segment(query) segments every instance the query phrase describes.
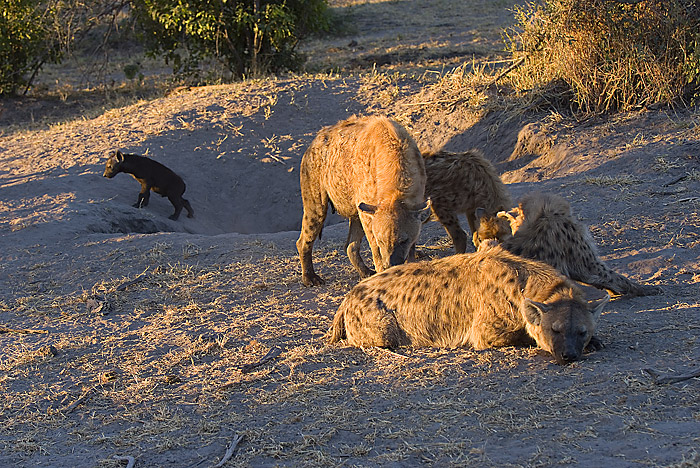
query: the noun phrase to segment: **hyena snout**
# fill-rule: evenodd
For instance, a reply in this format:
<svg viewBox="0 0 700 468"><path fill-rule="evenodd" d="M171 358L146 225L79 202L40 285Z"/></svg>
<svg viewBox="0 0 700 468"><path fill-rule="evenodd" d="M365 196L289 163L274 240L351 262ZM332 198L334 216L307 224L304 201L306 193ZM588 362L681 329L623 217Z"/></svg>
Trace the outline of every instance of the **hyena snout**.
<svg viewBox="0 0 700 468"><path fill-rule="evenodd" d="M387 268L405 263L408 257L409 250L407 246L400 245L393 250L388 257L389 260L387 265L384 266Z"/></svg>
<svg viewBox="0 0 700 468"><path fill-rule="evenodd" d="M560 353L555 353L555 357L558 363L564 365L562 364L567 364L572 362L577 361L581 358L582 351L573 346L568 346Z"/></svg>

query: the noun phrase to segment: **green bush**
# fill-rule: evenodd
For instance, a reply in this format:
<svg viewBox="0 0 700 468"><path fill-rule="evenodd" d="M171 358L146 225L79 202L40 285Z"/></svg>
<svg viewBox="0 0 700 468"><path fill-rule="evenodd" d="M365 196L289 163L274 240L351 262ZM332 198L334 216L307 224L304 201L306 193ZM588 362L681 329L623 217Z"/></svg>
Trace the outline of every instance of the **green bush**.
<svg viewBox="0 0 700 468"><path fill-rule="evenodd" d="M326 0L134 0L133 7L143 40L152 55L164 55L176 73L197 77L200 73L202 62L209 60L218 61L233 77L258 76L266 73L297 69L303 60L295 50L299 40L311 33L327 29L328 23Z"/></svg>
<svg viewBox="0 0 700 468"><path fill-rule="evenodd" d="M36 74L44 63L59 61L61 54L57 43L53 41L47 29L45 20L47 11L44 5L38 0L0 0L0 95L14 94L21 88L27 88Z"/></svg>
<svg viewBox="0 0 700 468"><path fill-rule="evenodd" d="M518 90L539 94L547 99L565 100L576 112L593 113L631 109L642 106L693 98L698 90L700 74L700 3L696 0L547 0L543 2L531 3L516 10L517 27L510 34L510 46L514 59L523 63L510 74L511 81Z"/></svg>

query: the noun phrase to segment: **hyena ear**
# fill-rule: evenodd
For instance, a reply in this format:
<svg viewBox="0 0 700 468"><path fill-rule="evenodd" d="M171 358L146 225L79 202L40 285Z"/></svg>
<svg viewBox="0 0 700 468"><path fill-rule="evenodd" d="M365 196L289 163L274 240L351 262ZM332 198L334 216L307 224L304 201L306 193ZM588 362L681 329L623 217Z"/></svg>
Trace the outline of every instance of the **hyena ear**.
<svg viewBox="0 0 700 468"><path fill-rule="evenodd" d="M551 310L551 306L544 303L533 301L527 298L525 298L526 309L525 313L526 319L531 325L538 326L540 325L542 315L546 313Z"/></svg>
<svg viewBox="0 0 700 468"><path fill-rule="evenodd" d="M363 202L362 202L358 204L358 209L365 213L372 215L374 215L377 209L377 207L372 205L367 204Z"/></svg>
<svg viewBox="0 0 700 468"><path fill-rule="evenodd" d="M511 234L515 234L521 223L517 218L519 215L519 208L516 207L510 211L501 211L496 214L498 218L506 220L509 224L511 230Z"/></svg>
<svg viewBox="0 0 700 468"><path fill-rule="evenodd" d="M425 203L423 207L416 211L416 215L421 224L427 222L430 217L432 213L432 202L430 198L428 198Z"/></svg>
<svg viewBox="0 0 700 468"><path fill-rule="evenodd" d="M596 320L599 318L605 305L606 305L610 298L610 296L605 292L605 296L599 299L589 301L588 304L589 309Z"/></svg>
<svg viewBox="0 0 700 468"><path fill-rule="evenodd" d="M510 222L515 221L515 218L512 213L504 211L500 211L496 214L498 218L502 218L507 220Z"/></svg>

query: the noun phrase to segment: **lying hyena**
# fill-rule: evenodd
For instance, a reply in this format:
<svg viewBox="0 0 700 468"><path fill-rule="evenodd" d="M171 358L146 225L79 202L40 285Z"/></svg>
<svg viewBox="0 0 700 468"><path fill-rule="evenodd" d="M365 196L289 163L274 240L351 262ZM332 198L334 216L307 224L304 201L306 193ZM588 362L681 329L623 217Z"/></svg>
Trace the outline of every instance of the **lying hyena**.
<svg viewBox="0 0 700 468"><path fill-rule="evenodd" d="M321 130L303 156L301 163L300 178L303 207L303 216L300 236L296 244L300 257L303 283L308 286L322 284L323 280L313 270L312 249L315 239L320 236L330 202L337 213L349 219L350 224L346 248L349 259L363 278L375 273L367 267L360 256L360 246L363 236L367 237L377 272L405 261L418 237L422 222L430 214L425 202L425 165L416 144L404 128L395 122L383 117L353 117Z"/></svg>
<svg viewBox="0 0 700 468"><path fill-rule="evenodd" d="M424 154L427 180L426 185L426 196L430 198L434 215L441 223L451 238L457 253L466 253L467 236L460 226L457 216L460 212L465 214L472 233L472 242L476 248L479 244L476 235L477 231L476 227L475 210L480 207L488 215L495 216L497 212L507 209L513 205L507 189L491 163L477 149L462 153L453 153L442 151L434 153Z"/></svg>
<svg viewBox="0 0 700 468"><path fill-rule="evenodd" d="M427 262L400 265L362 281L348 293L337 312L328 335L331 343L347 338L348 344L359 347L372 346L389 347L408 346L471 347L478 349L502 346L535 344L552 354L560 364L579 360L586 346L601 348L600 342L593 338L598 318L609 296L587 302L578 286L546 264L516 256L496 246L470 254L460 254Z"/></svg>
<svg viewBox="0 0 700 468"><path fill-rule="evenodd" d="M559 195L535 193L524 196L518 207L509 213L499 213L497 217L510 221L510 230L513 235L503 241L502 246L514 254L548 263L570 278L603 289L609 290L616 294L625 294L633 296L651 295L660 293L661 289L655 286L638 284L611 269L599 258L596 247L588 229L573 217L569 203ZM495 237L491 234L480 233L481 238ZM498 225L505 229L508 223Z"/></svg>

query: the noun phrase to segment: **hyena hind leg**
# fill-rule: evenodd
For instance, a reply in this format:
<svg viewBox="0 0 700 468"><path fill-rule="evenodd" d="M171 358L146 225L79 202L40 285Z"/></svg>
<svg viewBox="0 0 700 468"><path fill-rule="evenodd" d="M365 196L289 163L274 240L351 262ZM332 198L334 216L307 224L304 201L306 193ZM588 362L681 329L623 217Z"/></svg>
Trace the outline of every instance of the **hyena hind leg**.
<svg viewBox="0 0 700 468"><path fill-rule="evenodd" d="M348 304L343 304L345 317L345 328L348 344L358 347L375 347L394 348L410 344L410 340L398 324L394 311L388 308L381 298L345 298L351 300Z"/></svg>
<svg viewBox="0 0 700 468"><path fill-rule="evenodd" d="M441 223L452 240L456 253L460 254L466 252L466 247L468 238L466 233L461 227L458 219L455 213L444 211L436 210L435 214L439 222Z"/></svg>
<svg viewBox="0 0 700 468"><path fill-rule="evenodd" d="M637 296L644 296L657 295L663 292L660 287L652 285L644 285L637 283L618 273L610 270L608 274L602 277L598 275L593 275L587 283L602 289L607 289L618 295L624 295L632 297Z"/></svg>

